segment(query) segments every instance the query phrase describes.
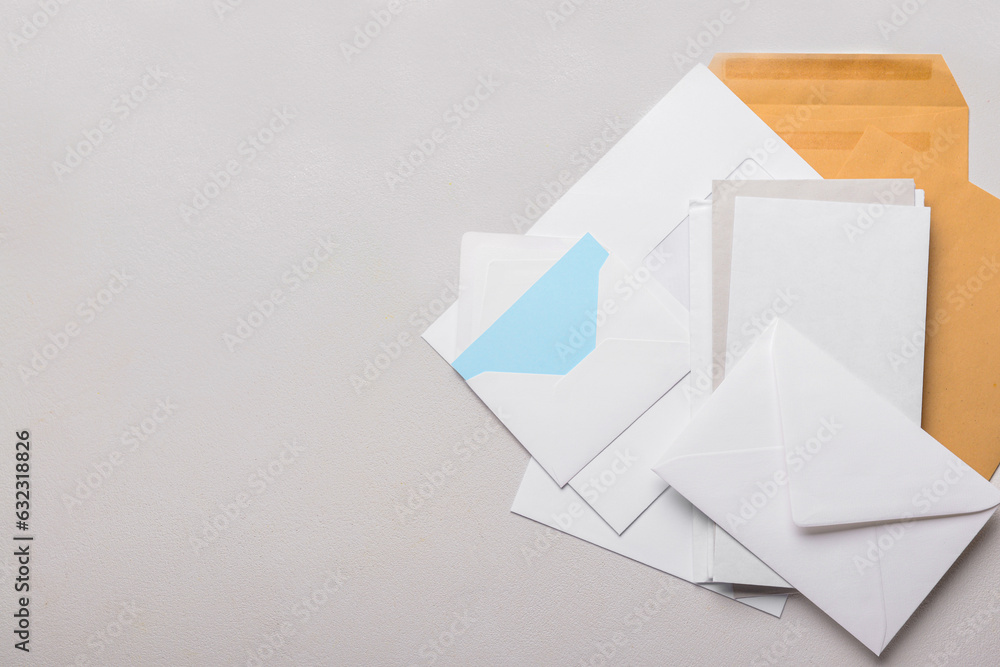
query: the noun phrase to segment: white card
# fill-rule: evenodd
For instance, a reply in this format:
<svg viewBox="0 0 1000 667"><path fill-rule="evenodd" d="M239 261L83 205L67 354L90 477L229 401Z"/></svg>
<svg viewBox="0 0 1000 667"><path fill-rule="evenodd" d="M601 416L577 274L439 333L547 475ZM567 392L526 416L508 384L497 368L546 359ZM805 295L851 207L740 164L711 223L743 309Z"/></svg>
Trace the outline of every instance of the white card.
<svg viewBox="0 0 1000 667"><path fill-rule="evenodd" d="M768 324L780 315L919 424L922 398L923 348L920 344L916 358L905 364L894 359L902 345L925 327L930 209L917 207L737 197L727 341L727 374ZM873 207L881 213L868 225Z"/></svg>

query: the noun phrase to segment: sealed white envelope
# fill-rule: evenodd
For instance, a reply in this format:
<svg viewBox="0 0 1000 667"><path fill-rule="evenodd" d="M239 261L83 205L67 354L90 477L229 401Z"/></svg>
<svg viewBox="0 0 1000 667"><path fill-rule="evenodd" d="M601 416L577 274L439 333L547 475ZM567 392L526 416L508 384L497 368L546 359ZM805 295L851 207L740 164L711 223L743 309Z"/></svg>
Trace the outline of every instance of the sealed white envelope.
<svg viewBox="0 0 1000 667"><path fill-rule="evenodd" d="M623 535L618 535L568 486L559 488L535 460L530 460L512 507L512 512L690 582L692 578L690 515L692 510L691 504L675 492L669 491L660 495ZM740 596L738 601L777 617L781 615L787 595ZM725 584L702 584L704 588L735 600L733 587Z"/></svg>
<svg viewBox="0 0 1000 667"><path fill-rule="evenodd" d="M727 374L769 323L779 316L787 320L919 424L922 398L923 360L922 334L926 315L930 209L909 206L736 197L727 342ZM899 364L900 350L912 344L918 351Z"/></svg>
<svg viewBox="0 0 1000 667"><path fill-rule="evenodd" d="M588 233L548 270L451 363L484 402L561 486L567 482L686 374L689 366L687 323L677 320L663 303L673 298L643 271L631 272Z"/></svg>
<svg viewBox="0 0 1000 667"><path fill-rule="evenodd" d="M666 481L869 648L879 654L992 515L1000 500L1000 492L925 432L911 418L781 318L768 327L673 444L656 470Z"/></svg>

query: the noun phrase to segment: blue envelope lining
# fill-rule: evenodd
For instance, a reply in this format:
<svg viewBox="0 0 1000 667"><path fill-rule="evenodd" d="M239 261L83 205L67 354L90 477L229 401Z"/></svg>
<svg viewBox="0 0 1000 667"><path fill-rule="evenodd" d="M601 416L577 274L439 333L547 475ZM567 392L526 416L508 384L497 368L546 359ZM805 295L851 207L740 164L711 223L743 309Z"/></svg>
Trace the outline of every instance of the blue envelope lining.
<svg viewBox="0 0 1000 667"><path fill-rule="evenodd" d="M579 241L453 362L453 367L466 380L484 372L496 372L565 375L596 347L596 316L598 308L598 273L610 254L588 233Z"/></svg>

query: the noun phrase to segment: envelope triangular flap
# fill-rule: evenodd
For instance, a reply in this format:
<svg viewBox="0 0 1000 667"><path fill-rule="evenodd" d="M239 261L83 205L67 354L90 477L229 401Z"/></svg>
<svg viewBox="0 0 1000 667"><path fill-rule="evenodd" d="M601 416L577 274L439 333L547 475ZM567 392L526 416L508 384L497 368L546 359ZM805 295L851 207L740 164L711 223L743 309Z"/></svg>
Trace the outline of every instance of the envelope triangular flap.
<svg viewBox="0 0 1000 667"><path fill-rule="evenodd" d="M772 325L771 358L773 362L788 478L788 489L794 523L802 528L890 521L968 513L988 509L996 504L996 491L969 468L900 411L790 325L779 319Z"/></svg>
<svg viewBox="0 0 1000 667"><path fill-rule="evenodd" d="M592 321L597 311L599 272L610 254L588 233L574 246L454 361L453 367L467 380L484 372L511 372L564 375L579 363L596 346L596 324ZM570 347L564 343L571 331L575 332L580 342Z"/></svg>

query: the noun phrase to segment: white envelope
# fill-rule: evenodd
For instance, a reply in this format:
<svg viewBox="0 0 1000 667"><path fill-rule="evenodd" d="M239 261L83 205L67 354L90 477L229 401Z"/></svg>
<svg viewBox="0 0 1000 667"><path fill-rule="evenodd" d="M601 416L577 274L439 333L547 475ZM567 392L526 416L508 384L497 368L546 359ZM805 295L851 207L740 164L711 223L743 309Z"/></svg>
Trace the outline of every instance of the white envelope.
<svg viewBox="0 0 1000 667"><path fill-rule="evenodd" d="M668 441L685 426L689 415L685 381L680 381L645 412L568 483L620 534L667 488L660 477L651 471L651 466L658 461ZM468 343L484 331L537 281L574 243L574 239L521 235L471 232L463 235L459 288L457 351L464 350ZM643 264L657 281L670 283L669 295L676 294L681 286L675 267L686 268L686 247L682 255L675 238L681 230L686 244L686 225L682 223ZM676 299L664 295L659 285L652 284L648 287L659 295L658 299L677 321L687 322L687 312Z"/></svg>
<svg viewBox="0 0 1000 667"><path fill-rule="evenodd" d="M758 335L778 316L787 320L919 424L923 382L923 355L922 334L925 322L930 221L930 209L908 206L736 197L728 323L726 372L730 372ZM904 345L913 345L917 350L905 364L895 361Z"/></svg>
<svg viewBox="0 0 1000 667"><path fill-rule="evenodd" d="M511 509L515 513L692 583L691 544L690 518L692 505L676 492L668 491L659 496L623 535L618 535L569 486L561 488L550 478L536 461L530 460ZM781 615L787 595L740 596L738 601L777 617ZM730 598L737 599L733 587L725 584L704 584L702 587Z"/></svg>
<svg viewBox="0 0 1000 667"><path fill-rule="evenodd" d="M632 273L589 234L581 239L466 349L451 362L476 393L561 486L566 483L689 371L687 321L680 321L672 314L683 310L671 297L642 267Z"/></svg>
<svg viewBox="0 0 1000 667"><path fill-rule="evenodd" d="M769 326L674 443L656 470L667 482L878 655L984 525L1000 502L1000 492L917 426L912 419L782 319Z"/></svg>

